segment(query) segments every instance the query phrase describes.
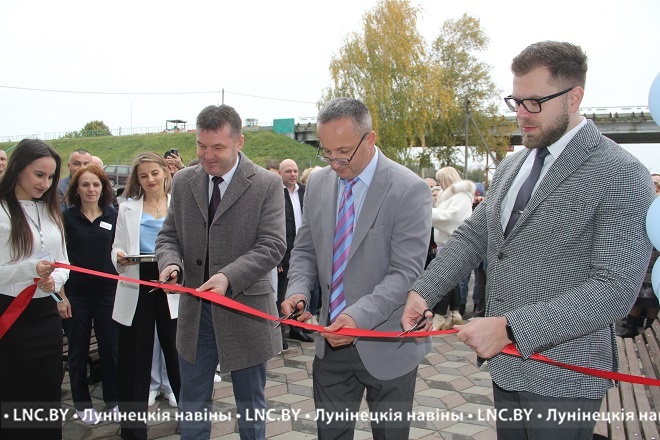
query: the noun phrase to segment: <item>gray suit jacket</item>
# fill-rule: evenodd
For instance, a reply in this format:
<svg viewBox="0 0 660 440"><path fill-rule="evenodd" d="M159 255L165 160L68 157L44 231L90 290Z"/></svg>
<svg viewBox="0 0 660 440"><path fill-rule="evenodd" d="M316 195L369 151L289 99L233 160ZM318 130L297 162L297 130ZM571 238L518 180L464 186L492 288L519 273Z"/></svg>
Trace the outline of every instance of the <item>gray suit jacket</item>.
<svg viewBox="0 0 660 440"><path fill-rule="evenodd" d="M553 397L601 398L611 385L610 381L581 374L528 359L536 351L556 361L608 370L617 370L618 361L612 323L626 314L637 296L652 249L645 230L645 215L654 197L654 189L648 170L635 158L615 143L601 135L590 120L573 138L545 175L514 228L505 240L500 222L501 202L530 151L525 150L506 158L499 166L486 198L476 209L471 217L457 230L437 257L412 287L432 304L487 256L486 316L507 316L523 359L500 354L489 360L489 369L495 383L507 390L526 391Z"/></svg>
<svg viewBox="0 0 660 440"><path fill-rule="evenodd" d="M400 322L409 286L421 272L426 258L429 231L431 227L431 194L428 185L408 169L390 160L380 151L377 168L357 220L344 277L344 285L347 307L344 312L354 319L359 328L383 331L402 331ZM302 224L297 234L291 258L287 296L302 292L309 297L318 273L321 288L323 305L319 321L323 325L328 325L330 287L332 276L333 246L337 212L338 178L330 166L311 175L306 187ZM358 338L355 344L366 369L377 379L387 380L399 377L413 370L431 349L430 337L421 342L412 340ZM325 339L317 338L316 357L324 358Z"/></svg>
<svg viewBox="0 0 660 440"><path fill-rule="evenodd" d="M184 169L175 175L169 212L156 241L156 256L161 270L171 264L182 266L184 286L196 288L203 284L207 245L209 250L209 274L225 273L232 288L227 297L277 317L269 271L280 262L286 247L284 221L284 203L281 178L257 166L241 153L240 163L221 201L209 231L208 226L209 180L201 165ZM281 350L281 335L271 322L214 305L212 311L221 372L238 370L265 362ZM202 300L189 294L182 294L180 302L177 335L177 350L188 362L195 363Z"/></svg>

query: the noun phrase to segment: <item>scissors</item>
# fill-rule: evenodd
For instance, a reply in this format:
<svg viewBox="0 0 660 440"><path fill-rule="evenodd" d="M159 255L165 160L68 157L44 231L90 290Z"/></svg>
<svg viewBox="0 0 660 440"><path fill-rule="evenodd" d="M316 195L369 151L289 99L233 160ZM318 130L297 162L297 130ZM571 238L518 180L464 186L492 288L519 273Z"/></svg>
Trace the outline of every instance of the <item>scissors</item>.
<svg viewBox="0 0 660 440"><path fill-rule="evenodd" d="M155 287L148 292L152 293L157 290L163 287L161 287L161 286L169 281L172 280L173 274L175 274L175 272L178 279L179 274L179 270L175 269L168 275L167 279L163 281L155 280L150 280L151 282L155 282L159 283L160 286L156 287Z"/></svg>
<svg viewBox="0 0 660 440"><path fill-rule="evenodd" d="M286 316L279 318L277 323L275 327L273 328L278 328L281 324L282 321L293 318L297 318L299 316L305 311L306 305L306 301L301 299L294 305L294 307L293 311ZM298 306L301 302L303 304L303 308L298 310Z"/></svg>
<svg viewBox="0 0 660 440"><path fill-rule="evenodd" d="M428 309L425 309L420 318L415 324L413 327L398 334L397 337L401 337L406 334L416 331L422 326L426 324L427 320L426 315L427 312L431 312L432 316L430 319L432 319L434 314L432 310Z"/></svg>

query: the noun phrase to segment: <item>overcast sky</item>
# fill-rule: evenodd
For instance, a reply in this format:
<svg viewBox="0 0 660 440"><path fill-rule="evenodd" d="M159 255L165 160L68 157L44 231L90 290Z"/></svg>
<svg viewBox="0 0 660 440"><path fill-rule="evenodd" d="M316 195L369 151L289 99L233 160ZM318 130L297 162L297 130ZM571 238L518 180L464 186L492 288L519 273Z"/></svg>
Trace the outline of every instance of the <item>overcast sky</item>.
<svg viewBox="0 0 660 440"><path fill-rule="evenodd" d="M312 0L250 1L198 0L178 1L0 0L0 137L78 130L91 120L101 120L112 129L163 126L166 119L185 119L193 126L196 115L205 105L221 103L220 89L225 89L224 102L235 107L244 119L255 118L265 125L275 118L314 117L322 90L329 85L328 63L350 33L360 31L363 14L378 4L376 0ZM465 0L456 1L413 0L421 9L419 29L430 43L446 19L458 19L464 12L477 17L490 41L489 50L481 56L492 68L492 77L504 96L511 92L510 60L530 43L546 39L563 40L581 45L590 57L589 70L583 107L647 106L650 85L660 70L660 0L602 1L555 0L550 2ZM7 87L80 92L102 92L108 94L46 92L15 89Z"/></svg>

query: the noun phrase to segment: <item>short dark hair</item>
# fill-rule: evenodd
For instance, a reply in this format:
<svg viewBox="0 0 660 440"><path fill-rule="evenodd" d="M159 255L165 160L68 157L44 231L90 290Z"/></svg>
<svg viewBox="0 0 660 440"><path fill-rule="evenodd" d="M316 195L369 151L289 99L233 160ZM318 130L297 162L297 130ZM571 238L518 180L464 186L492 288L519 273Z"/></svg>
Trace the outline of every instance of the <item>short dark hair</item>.
<svg viewBox="0 0 660 440"><path fill-rule="evenodd" d="M79 208L82 206L82 202L78 193L78 188L79 180L84 172L90 172L98 177L102 186L102 192L97 203L102 209L112 203L114 194L110 181L106 173L98 166L94 164L90 164L90 165L82 167L75 173L70 182L65 196L68 203L74 207Z"/></svg>
<svg viewBox="0 0 660 440"><path fill-rule="evenodd" d="M566 42L546 41L531 44L527 47L518 55L512 60L511 69L514 75L521 76L526 74L537 68L547 68L550 72L552 79L560 83L565 87L576 86L584 88L586 81L587 67L587 55L579 46Z"/></svg>
<svg viewBox="0 0 660 440"><path fill-rule="evenodd" d="M81 148L73 150L70 154L69 159L70 161L70 159L74 153L85 154L91 154L90 152L84 149Z"/></svg>
<svg viewBox="0 0 660 440"><path fill-rule="evenodd" d="M224 104L219 106L211 105L206 107L197 115L196 126L197 130L204 130L215 131L223 129L226 124L230 125L231 135L234 138L239 138L242 132L242 121L240 116L233 107Z"/></svg>
<svg viewBox="0 0 660 440"><path fill-rule="evenodd" d="M372 130L372 119L368 107L362 102L356 99L344 97L338 97L329 101L322 107L317 116L317 124L327 123L346 118L350 119L353 123L357 135L359 136Z"/></svg>

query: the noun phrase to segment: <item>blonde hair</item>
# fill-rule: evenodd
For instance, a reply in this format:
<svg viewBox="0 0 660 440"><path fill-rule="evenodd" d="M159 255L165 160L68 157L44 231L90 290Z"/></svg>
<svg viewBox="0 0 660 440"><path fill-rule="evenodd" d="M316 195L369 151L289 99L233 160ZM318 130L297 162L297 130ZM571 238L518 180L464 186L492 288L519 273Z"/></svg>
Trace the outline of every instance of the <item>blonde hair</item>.
<svg viewBox="0 0 660 440"><path fill-rule="evenodd" d="M164 184L164 188L165 194L170 194L171 190L171 176L168 169L167 162L158 154L154 152L147 152L139 155L134 161L131 168L131 172L123 196L127 198L132 198L136 199L141 197L143 193L142 188L139 182L137 169L140 164L150 162L159 164L165 173Z"/></svg>
<svg viewBox="0 0 660 440"><path fill-rule="evenodd" d="M319 166L315 166L315 167L306 168L303 172L300 178L300 182L304 185L305 185L310 175L314 172L318 170L323 169Z"/></svg>
<svg viewBox="0 0 660 440"><path fill-rule="evenodd" d="M438 183L442 188L446 190L450 186L458 182L463 181L459 174L455 168L449 166L440 169L436 174L436 179Z"/></svg>

